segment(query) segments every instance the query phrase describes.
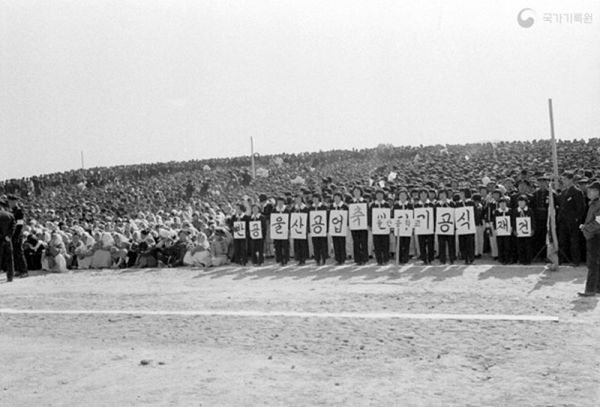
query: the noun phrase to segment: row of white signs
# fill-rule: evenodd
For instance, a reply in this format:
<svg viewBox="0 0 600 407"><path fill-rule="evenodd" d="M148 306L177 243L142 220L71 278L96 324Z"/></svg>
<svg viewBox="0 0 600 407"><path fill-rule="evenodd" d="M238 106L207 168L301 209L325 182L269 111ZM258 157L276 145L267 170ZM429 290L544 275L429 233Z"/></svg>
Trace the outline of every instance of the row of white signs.
<svg viewBox="0 0 600 407"><path fill-rule="evenodd" d="M388 235L393 229L396 236L424 235L436 234L441 235L463 235L475 233L474 207L462 207L460 208L437 208L434 216L434 208L419 208L412 210L394 210L392 219L392 210L385 208L372 208L372 234L377 235ZM270 219L270 231L272 239L307 239L307 222L310 234L314 237L339 236L347 236L349 230L367 230L367 203L349 204L349 211L343 210L333 210L329 212L329 221L327 226L327 211L312 211L308 213L272 213ZM496 217L496 236L510 236L512 232L510 217L506 216ZM528 237L532 235L530 217L516 218L517 237ZM263 239L260 221L250 221L249 226L249 234L252 239ZM245 222L234 222L234 238L243 240L247 236Z"/></svg>

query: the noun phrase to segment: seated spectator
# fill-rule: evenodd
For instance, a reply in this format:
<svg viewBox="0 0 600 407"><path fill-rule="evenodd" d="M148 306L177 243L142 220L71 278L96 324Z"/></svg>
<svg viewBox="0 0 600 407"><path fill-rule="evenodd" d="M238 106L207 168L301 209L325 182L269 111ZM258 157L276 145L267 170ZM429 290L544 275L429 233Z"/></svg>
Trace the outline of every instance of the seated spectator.
<svg viewBox="0 0 600 407"><path fill-rule="evenodd" d="M211 244L211 248L212 266L219 266L229 264L231 259L233 255L233 239L224 228L220 227L216 228L214 237Z"/></svg>
<svg viewBox="0 0 600 407"><path fill-rule="evenodd" d="M95 269L104 269L111 268L112 264L111 248L114 244L114 240L111 235L107 232L98 232L95 234L96 238L96 242L93 248L93 256L92 256L90 268Z"/></svg>
<svg viewBox="0 0 600 407"><path fill-rule="evenodd" d="M67 262L68 256L61 234L55 233L51 235L50 242L46 251L42 264L43 269L47 271L57 272L58 273L67 271Z"/></svg>
<svg viewBox="0 0 600 407"><path fill-rule="evenodd" d="M188 249L184 257L184 264L189 266L202 267L208 267L212 265L211 254L209 250L210 249L210 245L204 233L199 233L196 238L196 241L192 247Z"/></svg>

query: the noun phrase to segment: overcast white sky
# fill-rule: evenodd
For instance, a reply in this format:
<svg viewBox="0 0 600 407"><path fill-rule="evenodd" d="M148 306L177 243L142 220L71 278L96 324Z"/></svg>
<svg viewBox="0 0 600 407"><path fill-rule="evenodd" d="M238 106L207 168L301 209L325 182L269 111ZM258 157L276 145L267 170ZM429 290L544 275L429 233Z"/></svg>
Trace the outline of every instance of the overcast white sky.
<svg viewBox="0 0 600 407"><path fill-rule="evenodd" d="M553 98L557 136L564 139L600 137L600 1L567 1L281 0L176 0L54 1L4 0L0 3L0 179L80 168L80 151L84 151L86 167L249 155L249 137L254 136L255 151L262 154L370 147L383 143L402 145L473 142L500 139L525 140L549 137L548 98ZM593 23L543 22L544 13L592 13ZM527 6L536 11L534 26L523 29L517 22L517 13Z"/></svg>

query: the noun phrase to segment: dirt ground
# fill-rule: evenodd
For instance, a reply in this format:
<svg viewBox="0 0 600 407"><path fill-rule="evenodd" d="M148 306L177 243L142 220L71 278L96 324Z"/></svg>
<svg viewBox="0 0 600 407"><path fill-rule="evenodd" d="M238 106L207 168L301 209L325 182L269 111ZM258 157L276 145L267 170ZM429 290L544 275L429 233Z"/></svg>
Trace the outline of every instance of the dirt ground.
<svg viewBox="0 0 600 407"><path fill-rule="evenodd" d="M267 311L445 314L488 314L556 316L560 321L426 320L378 318L330 318L287 316L60 314L17 314L0 310L0 407L75 406L499 406L547 406L600 407L600 315L597 298L578 299L576 292L583 289L587 269L566 267L552 274L540 266L373 266L265 266L261 268L226 267L206 270L194 269L77 271L64 274L40 274L0 285L0 309L34 310Z"/></svg>

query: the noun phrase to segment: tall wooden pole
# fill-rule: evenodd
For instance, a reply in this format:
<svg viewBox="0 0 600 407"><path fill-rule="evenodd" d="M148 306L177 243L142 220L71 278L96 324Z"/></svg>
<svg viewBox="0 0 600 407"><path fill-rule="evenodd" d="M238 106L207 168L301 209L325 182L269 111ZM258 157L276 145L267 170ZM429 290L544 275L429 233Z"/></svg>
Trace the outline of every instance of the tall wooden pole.
<svg viewBox="0 0 600 407"><path fill-rule="evenodd" d="M547 246L547 256L552 262L550 269L557 272L559 266L558 245L556 229L556 218L554 198L554 187L558 182L558 164L556 142L554 130L553 116L552 99L549 99L549 112L550 118L551 138L553 162L553 180L549 184L549 201L547 227L547 234L546 238Z"/></svg>
<svg viewBox="0 0 600 407"><path fill-rule="evenodd" d="M553 114L552 99L549 99L549 112L550 118L551 138L552 144L553 166L553 171L555 180L553 181L558 182L558 176L559 178L558 169L558 164L556 144L554 128Z"/></svg>

